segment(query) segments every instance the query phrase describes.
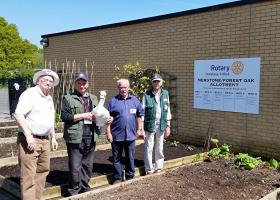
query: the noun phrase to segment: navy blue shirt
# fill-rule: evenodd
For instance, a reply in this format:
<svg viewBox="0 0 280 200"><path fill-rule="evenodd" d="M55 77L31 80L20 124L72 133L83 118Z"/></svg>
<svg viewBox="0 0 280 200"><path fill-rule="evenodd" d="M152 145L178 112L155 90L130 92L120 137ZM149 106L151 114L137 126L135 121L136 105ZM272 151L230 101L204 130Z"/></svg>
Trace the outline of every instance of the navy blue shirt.
<svg viewBox="0 0 280 200"><path fill-rule="evenodd" d="M114 141L132 141L136 139L137 138L136 134L137 130L137 119L138 117L142 117L144 115L144 111L140 102L136 97L130 94L129 94L127 98L128 99L123 99L120 94L112 98L109 102L108 107L108 111L110 112L110 116L114 118L112 123L111 126L111 132Z"/></svg>

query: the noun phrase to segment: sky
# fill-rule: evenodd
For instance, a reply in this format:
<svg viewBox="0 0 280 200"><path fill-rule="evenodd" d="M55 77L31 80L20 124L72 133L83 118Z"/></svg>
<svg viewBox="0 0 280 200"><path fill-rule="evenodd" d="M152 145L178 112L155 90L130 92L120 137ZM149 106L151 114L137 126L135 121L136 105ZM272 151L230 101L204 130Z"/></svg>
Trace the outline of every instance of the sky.
<svg viewBox="0 0 280 200"><path fill-rule="evenodd" d="M123 22L167 14L188 10L215 5L229 2L238 1L236 0L137 0L60 0L2 0L0 7L0 16L4 17L9 24L15 24L17 27L21 37L36 45L41 48L40 41L42 35L55 33L73 30Z"/></svg>

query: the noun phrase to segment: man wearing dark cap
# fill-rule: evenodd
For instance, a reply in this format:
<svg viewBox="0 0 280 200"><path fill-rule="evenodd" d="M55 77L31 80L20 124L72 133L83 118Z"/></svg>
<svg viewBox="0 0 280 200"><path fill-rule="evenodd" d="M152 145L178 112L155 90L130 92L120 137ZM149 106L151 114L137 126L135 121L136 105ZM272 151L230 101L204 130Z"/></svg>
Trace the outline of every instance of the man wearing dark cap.
<svg viewBox="0 0 280 200"><path fill-rule="evenodd" d="M96 133L97 129L95 122L95 117L91 114L92 109L98 105L98 100L96 96L92 94L88 93L88 78L87 74L83 73L79 73L75 75L75 89L73 93L65 95L62 103L61 118L64 123L64 139L66 143L68 155L69 175L69 183L67 191L69 196L75 195L79 193L85 192L90 190L89 181L92 173L93 163L93 153L95 149L96 143L98 137Z"/></svg>
<svg viewBox="0 0 280 200"><path fill-rule="evenodd" d="M156 172L160 172L163 168L164 161L163 148L163 143L164 137L168 137L170 134L170 124L171 116L168 91L162 88L163 78L157 73L152 76L152 89L146 91L143 97L142 104L145 112L144 119L145 140L144 147L144 156L145 168L146 174L150 174ZM155 163L153 166L153 149L155 149Z"/></svg>

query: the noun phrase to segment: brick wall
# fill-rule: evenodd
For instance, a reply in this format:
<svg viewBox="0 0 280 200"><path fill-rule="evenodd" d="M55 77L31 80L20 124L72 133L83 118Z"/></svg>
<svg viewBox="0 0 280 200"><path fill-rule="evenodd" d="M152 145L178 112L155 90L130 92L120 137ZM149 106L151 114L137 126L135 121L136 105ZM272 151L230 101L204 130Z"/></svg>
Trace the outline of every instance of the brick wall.
<svg viewBox="0 0 280 200"><path fill-rule="evenodd" d="M94 80L92 90L97 91L101 89L107 89L109 97L117 93L116 85L114 79L114 65L123 65L138 59L143 65L152 66L160 66L161 70L177 75L178 107L178 133L174 136L179 140L190 143L202 145L204 141L210 122L212 122L212 135L216 136L221 142L231 144L235 151L247 151L254 154L260 154L280 159L280 35L280 0L268 0L236 6L223 6L210 9L204 9L200 12L191 12L181 15L160 19L141 21L125 25L111 26L92 30L53 35L49 35L49 46L44 49L46 63L53 66L55 62L59 69L67 61L76 63L84 71L86 58L89 67L94 60ZM260 102L260 111L259 115L194 109L193 104L193 84L194 60L203 59L237 58L240 57L261 57Z"/></svg>

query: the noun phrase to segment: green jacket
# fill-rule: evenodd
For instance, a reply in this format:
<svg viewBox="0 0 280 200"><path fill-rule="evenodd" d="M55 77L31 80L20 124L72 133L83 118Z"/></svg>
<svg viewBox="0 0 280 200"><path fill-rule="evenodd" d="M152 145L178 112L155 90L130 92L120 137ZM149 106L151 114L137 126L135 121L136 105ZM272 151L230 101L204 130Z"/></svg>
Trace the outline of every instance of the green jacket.
<svg viewBox="0 0 280 200"><path fill-rule="evenodd" d="M155 96L152 91L153 90L149 90L145 92L144 97L146 102L145 106L144 125L144 130L149 132L153 132L155 131L155 127L156 113L157 104L155 100ZM164 131L166 129L167 125L167 121L168 103L168 99L169 95L167 90L163 89L161 89L160 105L161 109L160 128L161 131Z"/></svg>
<svg viewBox="0 0 280 200"><path fill-rule="evenodd" d="M64 133L63 137L66 142L69 143L81 143L82 139L83 131L83 127L84 123L82 119L78 121L73 121L69 122L69 121L64 122ZM78 95L74 92L75 93L68 94L64 96L64 100L66 100L70 106L73 115L77 114L84 113L84 108L82 103ZM96 96L89 93L93 108L97 106L98 104L98 100ZM92 124L93 127L94 133L94 140L96 143L98 139L98 135L96 133L96 128L97 130L95 123Z"/></svg>

